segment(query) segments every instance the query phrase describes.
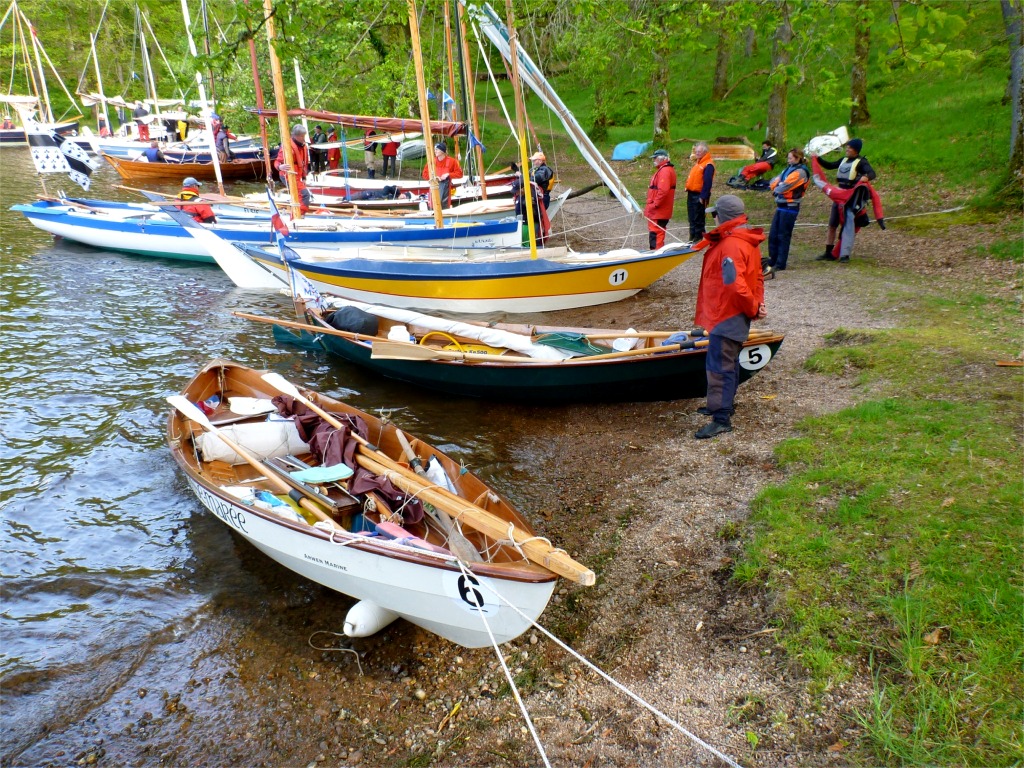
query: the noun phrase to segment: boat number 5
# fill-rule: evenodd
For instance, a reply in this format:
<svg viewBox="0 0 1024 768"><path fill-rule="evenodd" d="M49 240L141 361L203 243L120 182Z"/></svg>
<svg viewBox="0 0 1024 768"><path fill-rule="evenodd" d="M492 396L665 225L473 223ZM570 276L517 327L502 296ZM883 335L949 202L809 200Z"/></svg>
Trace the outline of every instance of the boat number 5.
<svg viewBox="0 0 1024 768"><path fill-rule="evenodd" d="M458 591L462 600L472 607L475 608L484 606L484 600L483 596L479 590L479 582L471 576L464 574L458 578Z"/></svg>
<svg viewBox="0 0 1024 768"><path fill-rule="evenodd" d="M755 371L764 367L770 361L772 354L770 348L766 345L756 345L742 348L739 357L739 363L741 367L747 370Z"/></svg>
<svg viewBox="0 0 1024 768"><path fill-rule="evenodd" d="M628 279L628 271L620 268L612 271L608 278L609 282L612 286L619 286L625 283Z"/></svg>

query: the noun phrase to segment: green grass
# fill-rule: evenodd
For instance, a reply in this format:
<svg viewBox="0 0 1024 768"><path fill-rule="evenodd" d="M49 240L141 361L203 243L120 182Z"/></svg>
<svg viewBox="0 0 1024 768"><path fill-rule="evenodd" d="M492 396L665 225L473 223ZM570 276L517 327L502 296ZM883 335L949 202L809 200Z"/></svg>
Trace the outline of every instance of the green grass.
<svg viewBox="0 0 1024 768"><path fill-rule="evenodd" d="M1024 655L1022 544L1022 391L1020 370L995 367L994 362L1020 352L1019 304L965 291L958 295L927 295L918 284L892 293L888 301L905 306L912 325L868 333L837 332L806 364L825 374L849 373L879 395L844 411L803 421L799 437L784 442L777 450L778 461L792 472L788 483L764 491L754 503L753 536L734 572L737 582L766 587L779 596L780 642L810 671L816 691L867 673L875 683L871 708L857 715L865 736L859 746L865 762L892 764L1012 765L1024 759L1021 729Z"/></svg>

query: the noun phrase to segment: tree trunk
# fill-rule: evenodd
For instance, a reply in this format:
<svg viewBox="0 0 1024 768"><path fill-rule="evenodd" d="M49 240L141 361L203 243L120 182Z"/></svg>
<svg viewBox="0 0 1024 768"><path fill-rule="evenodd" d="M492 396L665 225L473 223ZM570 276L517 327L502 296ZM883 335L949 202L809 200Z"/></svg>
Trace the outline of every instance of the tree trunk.
<svg viewBox="0 0 1024 768"><path fill-rule="evenodd" d="M724 29L720 29L717 48L712 90L712 102L722 102L728 90L728 71L730 60L730 54L731 42Z"/></svg>
<svg viewBox="0 0 1024 768"><path fill-rule="evenodd" d="M1024 93L1024 24L1022 24L1022 9L1021 0L1002 0L1003 17L1010 50L1010 80L1009 85L1011 109L1010 171L1018 180L1024 173L1024 122L1022 116Z"/></svg>
<svg viewBox="0 0 1024 768"><path fill-rule="evenodd" d="M745 39L744 52L745 57L749 59L757 52L757 41L755 27L751 26L746 28L744 35Z"/></svg>
<svg viewBox="0 0 1024 768"><path fill-rule="evenodd" d="M603 95L606 89L602 84L595 88L594 98L593 121L590 129L588 132L591 139L595 141L602 141L607 139L608 133L608 125L607 112L605 102Z"/></svg>
<svg viewBox="0 0 1024 768"><path fill-rule="evenodd" d="M668 91L669 71L665 51L660 48L654 52L654 61L655 65L653 91L655 100L654 107L654 141L665 141L668 137L670 121L669 98Z"/></svg>
<svg viewBox="0 0 1024 768"><path fill-rule="evenodd" d="M778 0L777 4L781 14L780 20L774 37L771 57L773 85L768 101L767 118L767 140L771 141L773 146L786 146L788 79L785 69L791 60L789 47L793 33L787 0Z"/></svg>
<svg viewBox="0 0 1024 768"><path fill-rule="evenodd" d="M871 14L868 4L868 0L858 0L857 6L855 10L854 37L854 55L851 71L851 103L850 122L851 126L863 125L870 121L870 115L867 102L867 76L869 61Z"/></svg>

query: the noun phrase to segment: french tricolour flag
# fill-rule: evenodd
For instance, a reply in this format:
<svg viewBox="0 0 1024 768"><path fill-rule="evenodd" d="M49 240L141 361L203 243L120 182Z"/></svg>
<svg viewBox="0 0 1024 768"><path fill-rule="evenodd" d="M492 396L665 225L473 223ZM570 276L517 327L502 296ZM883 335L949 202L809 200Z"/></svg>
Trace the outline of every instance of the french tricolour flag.
<svg viewBox="0 0 1024 768"><path fill-rule="evenodd" d="M281 236L288 236L290 233L282 218L274 200L272 193L269 188L267 192L271 213L271 223L274 230Z"/></svg>
<svg viewBox="0 0 1024 768"><path fill-rule="evenodd" d="M34 122L26 122L26 136L37 172L42 173L51 173L60 172L67 173L69 177L87 191L90 185L92 171L98 167L85 151L72 140L63 138Z"/></svg>

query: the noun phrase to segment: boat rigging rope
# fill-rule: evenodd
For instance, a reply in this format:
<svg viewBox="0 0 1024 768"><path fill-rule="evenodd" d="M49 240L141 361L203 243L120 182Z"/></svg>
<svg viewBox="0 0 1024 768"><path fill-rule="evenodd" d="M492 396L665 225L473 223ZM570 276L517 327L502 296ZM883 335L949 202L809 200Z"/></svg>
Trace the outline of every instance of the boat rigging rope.
<svg viewBox="0 0 1024 768"><path fill-rule="evenodd" d="M515 699L521 711L545 766L551 768L551 764L524 702L521 697L518 688L495 638L483 610L483 606L477 602L474 606L485 627L499 662L505 675ZM476 583L483 583L471 574L462 562L458 560L458 565L464 577Z"/></svg>
<svg viewBox="0 0 1024 768"><path fill-rule="evenodd" d="M476 579L478 585L485 588L546 636L617 689L661 720L681 733L697 745L710 752L733 768L743 768L740 764L691 732L641 697L620 683L572 648L555 636L536 621L527 616L516 606L499 593L486 580ZM518 702L520 700L514 683L510 676L509 681ZM481 610L480 614L490 635L490 629ZM508 674L503 658L498 650L499 659ZM527 715L527 721L532 733L533 727ZM465 567L460 562L460 567L466 575Z"/></svg>

